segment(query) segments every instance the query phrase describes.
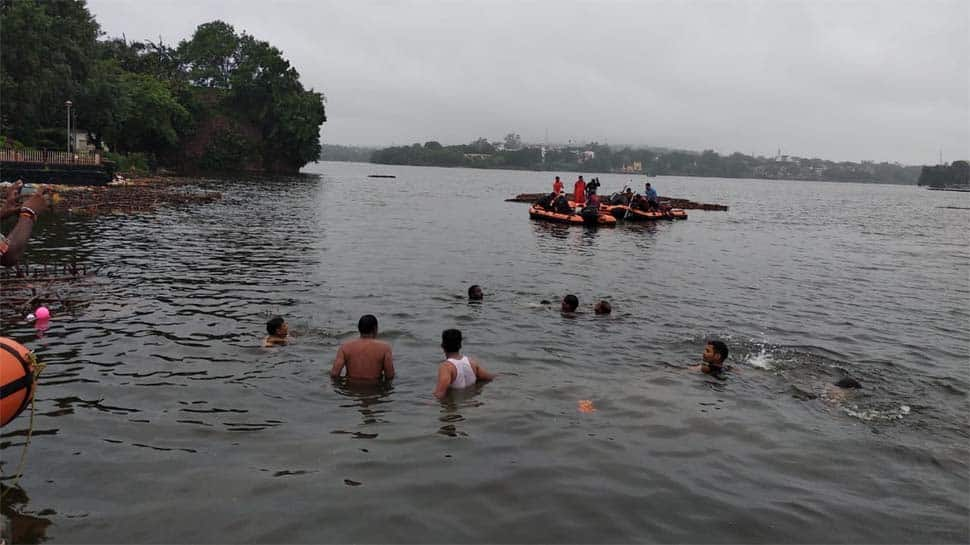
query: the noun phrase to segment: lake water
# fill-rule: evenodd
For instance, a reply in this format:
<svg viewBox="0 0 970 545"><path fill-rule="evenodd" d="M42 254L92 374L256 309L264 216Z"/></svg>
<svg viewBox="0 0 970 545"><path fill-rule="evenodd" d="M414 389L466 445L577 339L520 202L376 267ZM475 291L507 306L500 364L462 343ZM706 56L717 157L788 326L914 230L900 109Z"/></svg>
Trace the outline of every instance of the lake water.
<svg viewBox="0 0 970 545"><path fill-rule="evenodd" d="M661 195L730 205L729 212L689 211L689 220L593 230L531 221L525 204L503 202L517 193L549 190L554 173L319 163L297 178L201 181L200 187L222 191L224 200L141 215L43 219L28 254L33 262L78 262L103 267L92 281L62 288L80 304L58 309L42 338L22 319L6 315L1 331L34 349L44 364L24 474L13 486L30 418L26 413L4 428L0 451L6 497L2 508L19 542L91 543L362 542L452 543L783 542L967 542L970 537L970 379L970 195L899 186L661 177L654 181ZM367 312L379 317L381 338L392 343L398 377L388 389L357 389L329 380L327 373L339 343L355 337L357 319ZM439 402L432 397L443 328L463 330L464 350L500 376L494 382ZM699 360L706 338L725 339L737 370L721 381L684 369ZM276 313L288 319L295 343L273 349L259 348L267 320ZM848 373L865 388L839 401L825 387ZM555 307L566 292L579 296L582 313L567 319ZM485 303L470 306L463 295L471 283L483 285ZM618 191L631 177L603 174L603 192ZM614 304L612 317L594 317L591 305L601 298ZM581 400L590 400L595 412L579 411Z"/></svg>

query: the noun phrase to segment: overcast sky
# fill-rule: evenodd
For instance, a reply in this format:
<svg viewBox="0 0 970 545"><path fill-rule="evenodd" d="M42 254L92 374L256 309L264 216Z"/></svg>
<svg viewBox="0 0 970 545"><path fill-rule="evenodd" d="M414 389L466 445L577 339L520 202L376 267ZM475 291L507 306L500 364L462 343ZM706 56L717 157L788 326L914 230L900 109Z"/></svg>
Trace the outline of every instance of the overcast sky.
<svg viewBox="0 0 970 545"><path fill-rule="evenodd" d="M107 35L175 44L189 38L198 25L218 18L277 47L300 73L305 86L325 93L328 120L321 129L324 143L381 146L438 140L445 145L467 143L480 136L496 141L515 131L527 142L597 142L774 155L780 146L783 154L839 160L888 160L912 164L937 163L941 149L945 162L970 156L970 1L894 0L866 2L806 1L665 1L661 2L473 1L147 0L89 0L89 7Z"/></svg>

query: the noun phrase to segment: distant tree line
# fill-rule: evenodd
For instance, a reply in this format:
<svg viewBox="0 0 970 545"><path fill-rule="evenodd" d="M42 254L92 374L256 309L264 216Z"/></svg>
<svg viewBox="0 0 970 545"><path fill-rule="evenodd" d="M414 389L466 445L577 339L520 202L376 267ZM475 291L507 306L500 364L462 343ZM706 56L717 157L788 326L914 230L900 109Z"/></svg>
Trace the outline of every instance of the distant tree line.
<svg viewBox="0 0 970 545"><path fill-rule="evenodd" d="M788 179L905 184L915 184L920 171L919 167L883 162L834 162L816 158L780 157L756 157L739 153L721 155L711 149L701 152L648 148L615 148L594 142L583 146L544 147L535 145L511 147L517 143L517 135L509 134L503 142L491 142L481 137L468 144L445 146L436 141L379 149L370 157L373 163L437 166L520 169L565 172L630 172L636 164L644 174L736 178Z"/></svg>
<svg viewBox="0 0 970 545"><path fill-rule="evenodd" d="M918 185L934 187L970 187L970 164L966 161L954 161L950 165L924 166L919 176Z"/></svg>
<svg viewBox="0 0 970 545"><path fill-rule="evenodd" d="M377 148L371 147L346 146L329 144L322 144L321 149L320 160L327 161L364 162L369 162L372 155Z"/></svg>
<svg viewBox="0 0 970 545"><path fill-rule="evenodd" d="M83 1L0 0L0 95L3 101L0 131L6 145L59 149L65 146L66 101L72 101L77 127L85 130L96 146L104 145L115 153L144 155L149 163L185 169L294 171L320 156L319 127L326 119L323 94L303 88L298 74L278 49L219 20L199 25L191 38L171 47L161 42L130 42L123 38L100 39L103 32Z"/></svg>

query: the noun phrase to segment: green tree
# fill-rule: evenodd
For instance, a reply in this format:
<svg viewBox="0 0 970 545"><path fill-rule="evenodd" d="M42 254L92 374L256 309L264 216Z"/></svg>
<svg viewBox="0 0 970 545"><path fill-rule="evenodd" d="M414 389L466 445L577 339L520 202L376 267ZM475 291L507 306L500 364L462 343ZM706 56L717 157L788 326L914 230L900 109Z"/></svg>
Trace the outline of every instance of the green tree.
<svg viewBox="0 0 970 545"><path fill-rule="evenodd" d="M174 97L166 84L149 75L123 73L118 81L121 92L117 118L113 128L114 148L121 152L141 151L150 152L167 152L173 150L179 142L179 131L191 122L191 115Z"/></svg>
<svg viewBox="0 0 970 545"><path fill-rule="evenodd" d="M479 137L468 145L468 153L487 154L494 153L495 149L485 137Z"/></svg>
<svg viewBox="0 0 970 545"><path fill-rule="evenodd" d="M90 71L100 27L88 11L84 1L0 0L0 96L3 100L0 121L0 132L29 144L33 143L35 133L38 129L66 126L65 101L76 99Z"/></svg>
<svg viewBox="0 0 970 545"><path fill-rule="evenodd" d="M94 65L89 79L77 98L79 126L86 130L98 147L104 142L109 142L112 148L122 122L121 113L130 109L129 98L125 94L120 81L124 73L114 59L103 59L97 61Z"/></svg>
<svg viewBox="0 0 970 545"><path fill-rule="evenodd" d="M243 35L239 40L238 62L231 76L231 99L239 111L245 112L248 117L260 130L263 140L264 166L271 170L295 170L308 162L317 160L320 153L319 128L326 119L323 95L312 90L305 90L299 80L299 74L282 56L281 52L264 41L260 41L248 35Z"/></svg>
<svg viewBox="0 0 970 545"><path fill-rule="evenodd" d="M188 70L189 79L196 85L206 87L229 88L231 79L239 61L238 57L240 44L234 28L225 22L217 20L198 26L191 40L180 42L177 53Z"/></svg>

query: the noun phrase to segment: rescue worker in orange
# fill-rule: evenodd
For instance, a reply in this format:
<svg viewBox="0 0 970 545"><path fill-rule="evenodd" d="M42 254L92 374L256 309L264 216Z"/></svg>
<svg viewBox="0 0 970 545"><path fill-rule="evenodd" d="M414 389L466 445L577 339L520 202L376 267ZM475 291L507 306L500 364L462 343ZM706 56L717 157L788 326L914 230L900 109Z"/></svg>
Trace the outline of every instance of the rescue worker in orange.
<svg viewBox="0 0 970 545"><path fill-rule="evenodd" d="M557 195L563 192L564 188L563 184L560 180L560 176L556 176L555 179L553 186L553 193L557 194Z"/></svg>
<svg viewBox="0 0 970 545"><path fill-rule="evenodd" d="M577 208L580 208L584 206L586 201L586 183L581 174L578 179L574 185L574 203Z"/></svg>

